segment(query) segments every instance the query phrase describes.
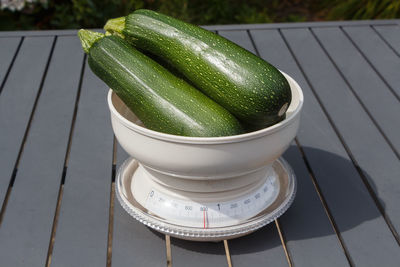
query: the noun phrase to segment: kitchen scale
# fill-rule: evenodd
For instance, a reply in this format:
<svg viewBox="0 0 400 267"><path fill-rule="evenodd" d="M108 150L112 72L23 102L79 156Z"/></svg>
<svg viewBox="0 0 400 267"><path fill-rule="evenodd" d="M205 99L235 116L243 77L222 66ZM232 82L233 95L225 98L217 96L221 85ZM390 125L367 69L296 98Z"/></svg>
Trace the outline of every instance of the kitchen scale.
<svg viewBox="0 0 400 267"><path fill-rule="evenodd" d="M267 128L253 132L234 136L216 137L189 137L170 135L146 129L137 118L111 90L108 95L108 101L113 129L117 140L130 156L119 168L116 178L116 195L123 208L133 217L142 223L155 230L178 238L199 241L216 241L234 238L248 234L273 221L285 212L293 201L296 190L296 178L290 166L281 156L294 138L299 127L300 113L303 103L303 94L297 83L287 74L283 73L290 84L292 95L292 100L287 111L285 120Z"/></svg>

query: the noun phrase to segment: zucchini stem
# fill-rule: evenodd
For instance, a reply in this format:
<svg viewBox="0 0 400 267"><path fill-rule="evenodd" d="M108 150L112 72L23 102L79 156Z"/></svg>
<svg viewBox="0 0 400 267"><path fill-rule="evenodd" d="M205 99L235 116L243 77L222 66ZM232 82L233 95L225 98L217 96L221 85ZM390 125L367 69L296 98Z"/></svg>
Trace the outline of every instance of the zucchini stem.
<svg viewBox="0 0 400 267"><path fill-rule="evenodd" d="M119 33L117 34L121 35L125 27L125 17L118 17L120 18L109 19L104 26L104 30L108 31L114 34L115 33Z"/></svg>
<svg viewBox="0 0 400 267"><path fill-rule="evenodd" d="M78 35L80 39L82 47L85 52L85 53L89 53L89 51L93 44L104 37L105 35L101 33L91 31L82 29L81 28L78 32Z"/></svg>

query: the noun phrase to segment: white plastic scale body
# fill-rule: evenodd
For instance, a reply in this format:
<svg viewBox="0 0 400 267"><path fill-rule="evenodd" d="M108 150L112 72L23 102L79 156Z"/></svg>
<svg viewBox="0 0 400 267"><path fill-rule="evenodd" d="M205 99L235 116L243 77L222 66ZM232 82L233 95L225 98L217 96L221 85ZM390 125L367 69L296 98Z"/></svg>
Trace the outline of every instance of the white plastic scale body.
<svg viewBox="0 0 400 267"><path fill-rule="evenodd" d="M180 238L201 241L214 241L233 238L250 233L272 221L285 212L293 200L296 189L296 182L295 177L290 167L284 160L280 159L256 172L248 175L247 180L242 177L226 179L204 181L183 179L165 176L155 176L131 157L122 165L117 176L117 195L125 210L138 220L156 230Z"/></svg>
<svg viewBox="0 0 400 267"><path fill-rule="evenodd" d="M280 122L264 129L239 135L218 137L187 137L165 134L144 128L138 119L110 89L108 96L108 102L114 134L122 148L132 157L122 164L117 174L116 187L116 195L124 209L137 220L158 231L179 238L202 241L214 241L233 238L250 233L271 222L285 212L293 200L296 188L295 176L289 165L280 157L296 136L300 122L300 112L304 101L301 87L288 75L283 73L291 86L292 100L286 112L286 118Z"/></svg>

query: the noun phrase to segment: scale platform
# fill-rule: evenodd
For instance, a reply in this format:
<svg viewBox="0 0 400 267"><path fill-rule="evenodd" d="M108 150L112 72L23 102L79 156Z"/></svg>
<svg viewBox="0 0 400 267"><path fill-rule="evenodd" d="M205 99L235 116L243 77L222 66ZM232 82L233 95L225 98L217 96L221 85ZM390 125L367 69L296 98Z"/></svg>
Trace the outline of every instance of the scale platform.
<svg viewBox="0 0 400 267"><path fill-rule="evenodd" d="M153 176L133 158L129 158L119 168L116 179L116 195L123 208L134 218L156 231L178 238L199 241L216 241L234 238L248 234L260 228L273 221L284 213L292 203L296 193L296 181L294 173L289 165L283 158L279 158L271 164L258 171L253 179L250 174L248 183L243 183L243 176L239 182L229 179L224 179L213 181L216 189L211 192L202 192L202 181L188 181L188 186L177 188L173 186L174 183L169 180L167 186L158 176ZM233 184L231 189L227 184ZM200 189L196 190L196 183ZM181 181L180 185L186 183Z"/></svg>

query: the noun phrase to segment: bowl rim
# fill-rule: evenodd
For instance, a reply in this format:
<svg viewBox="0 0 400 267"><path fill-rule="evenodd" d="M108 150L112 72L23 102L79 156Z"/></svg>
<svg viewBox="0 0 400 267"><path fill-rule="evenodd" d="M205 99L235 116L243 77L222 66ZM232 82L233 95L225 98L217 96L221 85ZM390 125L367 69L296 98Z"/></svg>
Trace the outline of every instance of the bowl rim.
<svg viewBox="0 0 400 267"><path fill-rule="evenodd" d="M293 112L282 121L268 127L252 132L236 135L216 137L194 137L174 135L160 132L143 127L127 119L117 111L112 101L112 97L114 93L110 87L107 97L108 106L112 115L116 117L118 121L131 130L135 131L136 133L157 139L176 143L197 144L218 144L242 142L248 140L257 138L274 133L284 128L294 122L295 119L299 114L302 108L304 101L303 93L301 88L295 80L285 72L281 71L290 84L295 85L290 87L292 91L297 90L299 97L299 103Z"/></svg>

